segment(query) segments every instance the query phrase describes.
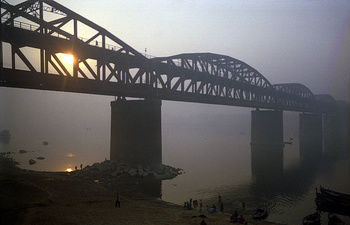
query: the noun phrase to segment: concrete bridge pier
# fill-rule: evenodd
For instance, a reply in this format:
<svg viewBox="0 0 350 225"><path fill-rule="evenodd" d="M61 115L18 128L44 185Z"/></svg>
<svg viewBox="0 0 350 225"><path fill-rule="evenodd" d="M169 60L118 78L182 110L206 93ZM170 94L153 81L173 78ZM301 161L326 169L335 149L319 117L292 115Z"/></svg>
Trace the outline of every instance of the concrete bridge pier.
<svg viewBox="0 0 350 225"><path fill-rule="evenodd" d="M342 141L341 134L341 128L342 124L340 123L339 116L336 114L326 114L324 115L323 116L323 144L325 153L332 157L334 156L338 156L340 154L341 150L341 145Z"/></svg>
<svg viewBox="0 0 350 225"><path fill-rule="evenodd" d="M284 145L283 140L283 111L267 110L258 110L252 111L251 118L251 161L252 173L257 179L261 178L261 180L267 179L275 179L281 177L283 174L283 149Z"/></svg>
<svg viewBox="0 0 350 225"><path fill-rule="evenodd" d="M110 154L110 159L113 161L127 161L133 164L139 164L156 168L161 166L162 162L161 124L161 100L148 99L144 100L132 100L118 99L118 100L111 102L111 131Z"/></svg>
<svg viewBox="0 0 350 225"><path fill-rule="evenodd" d="M299 115L299 141L300 157L304 159L310 159L320 158L322 155L323 140L322 127L322 114L315 114L303 113Z"/></svg>

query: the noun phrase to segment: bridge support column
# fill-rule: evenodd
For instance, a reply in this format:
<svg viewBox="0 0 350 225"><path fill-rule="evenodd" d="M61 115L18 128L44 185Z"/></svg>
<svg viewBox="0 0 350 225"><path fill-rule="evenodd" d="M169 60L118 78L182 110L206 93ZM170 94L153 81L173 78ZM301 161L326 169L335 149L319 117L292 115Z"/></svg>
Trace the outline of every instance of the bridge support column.
<svg viewBox="0 0 350 225"><path fill-rule="evenodd" d="M111 161L127 161L133 164L139 164L152 167L159 167L162 163L161 127L161 100L119 100L111 102L111 134L110 157Z"/></svg>
<svg viewBox="0 0 350 225"><path fill-rule="evenodd" d="M262 110L252 111L251 124L251 159L252 175L255 176L258 180L271 179L275 179L280 177L283 173L283 146L284 148L283 139L283 111Z"/></svg>
<svg viewBox="0 0 350 225"><path fill-rule="evenodd" d="M328 156L333 157L338 156L341 151L341 143L342 143L340 130L341 124L339 120L339 116L336 114L326 114L324 115L323 116L323 138L324 150L327 155L328 153Z"/></svg>
<svg viewBox="0 0 350 225"><path fill-rule="evenodd" d="M322 156L323 135L322 134L322 114L311 114L303 113L299 115L299 139L300 157L306 159L311 159L318 158Z"/></svg>

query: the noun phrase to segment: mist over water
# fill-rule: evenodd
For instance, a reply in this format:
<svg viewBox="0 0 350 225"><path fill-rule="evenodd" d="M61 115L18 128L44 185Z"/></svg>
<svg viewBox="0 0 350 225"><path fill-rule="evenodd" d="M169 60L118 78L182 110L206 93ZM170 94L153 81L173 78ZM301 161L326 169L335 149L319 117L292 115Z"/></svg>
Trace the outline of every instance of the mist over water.
<svg viewBox="0 0 350 225"><path fill-rule="evenodd" d="M172 180L162 181L162 200L183 204L191 198L203 201L204 207L215 204L218 209L218 196L220 195L224 203L225 212L231 213L236 209L243 214L249 216L256 207L263 205L267 207L269 214L267 220L287 224L300 224L303 217L316 211L315 196L315 188L321 185L341 192L350 193L349 172L349 160L346 156L340 159L328 158L301 160L299 156L299 113L289 112L284 112L284 140L289 141L291 137L293 144L284 146L283 153L283 170L281 176L273 174L271 170L262 166L253 174L252 169L250 138L250 109L245 112L236 113L231 118L208 116L199 116L188 120L181 126L168 126L173 128L163 132L163 139L165 143L172 141L173 145L167 146L173 153L167 153L168 149L163 147L164 159L168 159L170 164L175 165L170 161L174 158L166 155L177 153L183 157L174 164L184 169L186 173ZM210 132L210 139L201 137L203 132ZM327 221L327 213L323 213L322 218ZM349 221L349 217L343 217L344 221ZM246 205L244 210L242 206L243 201ZM219 126L213 126L211 122L215 123ZM257 150L265 151L261 147Z"/></svg>
<svg viewBox="0 0 350 225"><path fill-rule="evenodd" d="M162 152L163 164L184 169L185 173L172 180L161 181L161 185L146 184L149 189L160 188L162 190L151 190L152 193L162 193L162 200L182 204L190 198L203 200L204 205L217 204L217 199L220 194L224 203L225 211L229 213L236 209L249 216L254 208L261 204L266 204L269 211L268 221L281 222L298 225L303 217L315 211L315 187L321 185L336 190L349 193L349 161L346 157L342 160L303 162L299 159L299 146L298 129L299 113L291 112L284 112L284 140L288 141L293 137L293 145L285 145L283 152L283 176L261 179L252 173L250 137L251 123L251 108L246 108L163 101L162 106ZM21 163L20 168L38 170L61 171L81 165L89 165L109 158L110 132L110 103L115 98L99 96L45 91L32 91L21 89L10 89L0 88L1 95L0 108L0 130L9 130L11 135L9 144L0 144L1 152L13 152L11 156ZM33 158L38 162L30 166L28 161ZM26 154L20 154L18 150L26 150ZM242 211L242 201L247 207ZM38 161L37 157L46 157Z"/></svg>

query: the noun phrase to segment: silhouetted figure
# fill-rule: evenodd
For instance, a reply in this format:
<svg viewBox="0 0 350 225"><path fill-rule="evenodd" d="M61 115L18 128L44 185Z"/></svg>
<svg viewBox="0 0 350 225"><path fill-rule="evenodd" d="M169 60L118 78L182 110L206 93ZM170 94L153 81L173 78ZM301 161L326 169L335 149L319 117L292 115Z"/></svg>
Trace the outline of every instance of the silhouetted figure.
<svg viewBox="0 0 350 225"><path fill-rule="evenodd" d="M246 221L245 220L243 216L241 214L239 218L238 217L238 222L241 224L245 224Z"/></svg>
<svg viewBox="0 0 350 225"><path fill-rule="evenodd" d="M116 203L116 207L119 207L120 209L120 198L118 194L117 193Z"/></svg>
<svg viewBox="0 0 350 225"><path fill-rule="evenodd" d="M232 214L230 218L231 222L236 223L234 222L238 222L238 215L237 208L233 214Z"/></svg>
<svg viewBox="0 0 350 225"><path fill-rule="evenodd" d="M81 171L83 167L83 164L80 165Z"/></svg>
<svg viewBox="0 0 350 225"><path fill-rule="evenodd" d="M77 171L77 166L75 166L75 170Z"/></svg>
<svg viewBox="0 0 350 225"><path fill-rule="evenodd" d="M203 200L200 200L199 209L201 212L203 207L202 201Z"/></svg>
<svg viewBox="0 0 350 225"><path fill-rule="evenodd" d="M198 202L199 201L195 200L193 202L193 208L197 208L198 206Z"/></svg>
<svg viewBox="0 0 350 225"><path fill-rule="evenodd" d="M210 208L210 212L216 212L216 206L214 205Z"/></svg>
<svg viewBox="0 0 350 225"><path fill-rule="evenodd" d="M220 212L223 212L224 211L224 207L222 201L220 204Z"/></svg>
<svg viewBox="0 0 350 225"><path fill-rule="evenodd" d="M218 199L219 205L222 201L221 196L219 194L219 201Z"/></svg>

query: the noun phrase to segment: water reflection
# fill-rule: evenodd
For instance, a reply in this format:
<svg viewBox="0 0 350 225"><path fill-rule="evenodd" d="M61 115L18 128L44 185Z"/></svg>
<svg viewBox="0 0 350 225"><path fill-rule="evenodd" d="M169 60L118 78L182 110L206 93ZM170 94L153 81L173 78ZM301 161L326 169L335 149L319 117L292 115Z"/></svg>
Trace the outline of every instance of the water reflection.
<svg viewBox="0 0 350 225"><path fill-rule="evenodd" d="M315 187L322 185L332 188L336 187L337 190L348 187L348 171L343 171L347 169L347 158L343 161L338 161L333 158L321 157L303 157L290 167L283 169L284 158L283 155L283 146L252 145L251 148L251 166L252 178L250 182L239 183L213 188L202 189L197 192L196 198L203 199L204 205L211 205L217 202L218 195L220 194L225 205L225 211L231 213L237 209L239 213L249 216L257 206L264 205L267 207L269 214L268 220L281 223L292 224L299 224L305 215L315 212L316 206L314 200L316 196L315 191ZM307 149L311 152L322 152L318 144L312 145L309 141Z"/></svg>
<svg viewBox="0 0 350 225"><path fill-rule="evenodd" d="M252 165L251 163L253 182L253 192L257 194L263 194L272 196L278 194L287 194L297 196L303 196L314 182L314 174L317 170L318 165L321 163L321 159L317 155L314 157L308 153L309 157L301 158L299 164L291 168L287 171L283 171L283 145L259 146L255 145L251 147L251 155ZM321 152L319 144L312 145L311 142L307 142L307 150L311 152ZM301 149L306 148L301 145Z"/></svg>
<svg viewBox="0 0 350 225"><path fill-rule="evenodd" d="M283 177L283 145L272 145L274 144L269 145L265 144L266 145L251 145L251 167L252 175L254 179L255 183L255 189L264 192L268 192L273 191L273 192L277 189L281 187L280 184Z"/></svg>
<svg viewBox="0 0 350 225"><path fill-rule="evenodd" d="M339 173L340 171L332 171L335 166L338 162L326 155L322 157L318 154L323 151L318 142L313 142L304 138L300 145L300 150L304 153L297 164L283 172L283 146L251 146L251 155L252 183L239 188L240 190L235 193L227 193L232 197L236 195L242 195L247 197L246 201L253 206L245 210L251 210L258 205L265 204L270 212L269 220L278 222L293 223L300 222L305 214L310 213L316 210L316 206L314 202L315 194L315 186L320 185L334 186L326 180L319 181L320 173L335 176L340 175L344 176L341 182L348 182L345 174ZM308 151L307 155L304 151ZM316 153L314 156L312 153ZM343 184L338 185L343 186Z"/></svg>

